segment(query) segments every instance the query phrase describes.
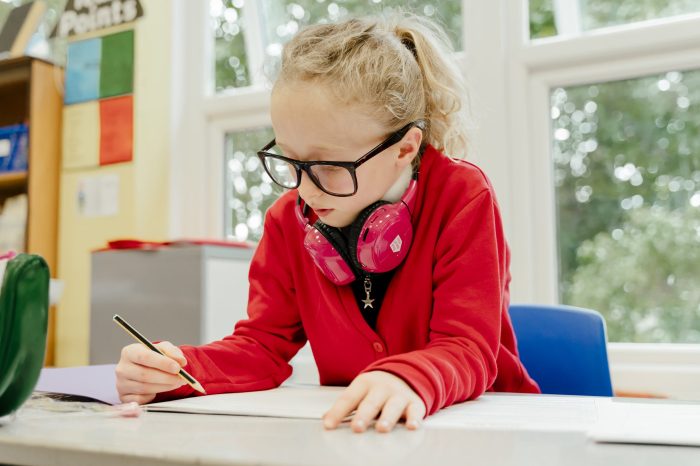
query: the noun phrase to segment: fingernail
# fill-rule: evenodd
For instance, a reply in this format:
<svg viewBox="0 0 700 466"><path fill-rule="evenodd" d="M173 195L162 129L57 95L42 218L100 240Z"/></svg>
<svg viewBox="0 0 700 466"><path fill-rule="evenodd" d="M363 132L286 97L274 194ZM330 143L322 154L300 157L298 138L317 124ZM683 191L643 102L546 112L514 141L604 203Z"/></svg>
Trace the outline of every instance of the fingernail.
<svg viewBox="0 0 700 466"><path fill-rule="evenodd" d="M380 427L383 429L387 429L389 428L389 424L388 421L383 420L378 422L378 427Z"/></svg>
<svg viewBox="0 0 700 466"><path fill-rule="evenodd" d="M410 421L408 421L407 426L411 428L418 428L419 424L418 421L412 420Z"/></svg>
<svg viewBox="0 0 700 466"><path fill-rule="evenodd" d="M329 419L324 419L323 422L324 427L327 429L331 429L335 426L333 426L333 422Z"/></svg>
<svg viewBox="0 0 700 466"><path fill-rule="evenodd" d="M365 426L365 422L362 420L359 420L355 421L355 427L359 429L364 430Z"/></svg>

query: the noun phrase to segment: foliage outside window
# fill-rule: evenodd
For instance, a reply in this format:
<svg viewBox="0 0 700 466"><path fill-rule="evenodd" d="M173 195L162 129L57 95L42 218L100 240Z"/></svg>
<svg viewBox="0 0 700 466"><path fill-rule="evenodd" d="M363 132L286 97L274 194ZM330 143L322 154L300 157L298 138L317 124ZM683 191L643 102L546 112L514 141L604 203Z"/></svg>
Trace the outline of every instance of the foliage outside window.
<svg viewBox="0 0 700 466"><path fill-rule="evenodd" d="M563 302L597 309L605 315L612 341L661 342L700 342L700 146L700 71L673 71L660 75L615 82L556 89L552 93L553 148L560 268L560 296Z"/></svg>

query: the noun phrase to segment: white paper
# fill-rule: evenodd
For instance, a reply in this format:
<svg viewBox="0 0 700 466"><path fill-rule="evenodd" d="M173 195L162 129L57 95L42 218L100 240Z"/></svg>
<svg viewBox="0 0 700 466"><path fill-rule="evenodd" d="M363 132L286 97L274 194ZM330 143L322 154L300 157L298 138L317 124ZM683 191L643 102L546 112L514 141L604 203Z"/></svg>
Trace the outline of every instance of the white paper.
<svg viewBox="0 0 700 466"><path fill-rule="evenodd" d="M330 387L289 385L269 390L253 392L235 393L201 396L157 403L152 403L145 406L148 411L159 411L198 414L215 414L249 416L289 418L322 419L323 415L332 407L342 391L344 387Z"/></svg>
<svg viewBox="0 0 700 466"><path fill-rule="evenodd" d="M119 176L116 174L110 174L108 175L104 175L100 178L99 189L99 197L100 207L99 212L101 216L114 216L118 214L119 208Z"/></svg>
<svg viewBox="0 0 700 466"><path fill-rule="evenodd" d="M568 431L587 432L598 420L598 410L600 405L609 402L610 398L598 397L488 393L475 400L457 404L436 413L424 422L425 427L444 428L462 428L539 431Z"/></svg>
<svg viewBox="0 0 700 466"><path fill-rule="evenodd" d="M700 403L659 401L653 400L616 399L600 410L600 421L589 431L589 437L598 442L700 446Z"/></svg>
<svg viewBox="0 0 700 466"><path fill-rule="evenodd" d="M99 213L98 183L96 177L86 177L81 179L79 183L77 196L78 210L84 217L97 217Z"/></svg>
<svg viewBox="0 0 700 466"><path fill-rule="evenodd" d="M119 176L115 174L107 174L109 175L91 176L82 178L79 183L77 196L78 210L84 217L105 217L117 215L119 210Z"/></svg>

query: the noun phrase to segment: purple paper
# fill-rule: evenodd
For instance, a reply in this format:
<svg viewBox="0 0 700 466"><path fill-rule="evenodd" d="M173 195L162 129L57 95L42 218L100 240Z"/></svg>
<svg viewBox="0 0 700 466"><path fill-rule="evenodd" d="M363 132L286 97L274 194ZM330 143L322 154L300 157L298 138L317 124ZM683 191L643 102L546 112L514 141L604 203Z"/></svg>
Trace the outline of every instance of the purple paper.
<svg viewBox="0 0 700 466"><path fill-rule="evenodd" d="M116 388L115 364L107 364L105 365L97 365L62 368L46 368L42 369L35 391L55 393L87 397L113 405L120 404L120 402Z"/></svg>

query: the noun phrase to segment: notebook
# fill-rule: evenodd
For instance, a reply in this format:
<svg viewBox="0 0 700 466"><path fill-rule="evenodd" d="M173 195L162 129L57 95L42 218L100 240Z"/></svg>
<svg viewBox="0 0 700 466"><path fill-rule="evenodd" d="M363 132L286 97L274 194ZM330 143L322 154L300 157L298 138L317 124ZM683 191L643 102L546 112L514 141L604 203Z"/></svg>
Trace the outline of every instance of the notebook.
<svg viewBox="0 0 700 466"><path fill-rule="evenodd" d="M84 366L61 368L43 368L36 386L35 391L75 396L89 398L109 404L114 405L121 403L116 388L115 364Z"/></svg>
<svg viewBox="0 0 700 466"><path fill-rule="evenodd" d="M588 436L596 442L607 443L646 444L691 446L700 446L700 403L696 402L627 399L619 398L614 398L599 413L600 421L588 431Z"/></svg>
<svg viewBox="0 0 700 466"><path fill-rule="evenodd" d="M171 412L195 414L212 414L285 418L308 419L322 419L323 415L332 407L342 391L344 387L331 387L311 385L298 385L291 384L272 389L263 391L210 395L149 404L145 406L147 411L160 412Z"/></svg>

